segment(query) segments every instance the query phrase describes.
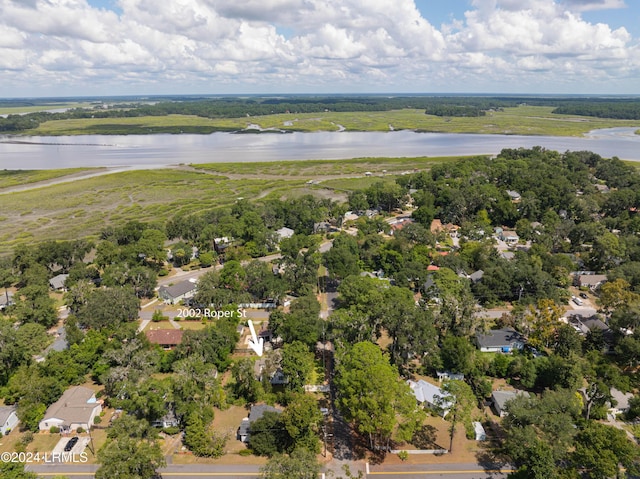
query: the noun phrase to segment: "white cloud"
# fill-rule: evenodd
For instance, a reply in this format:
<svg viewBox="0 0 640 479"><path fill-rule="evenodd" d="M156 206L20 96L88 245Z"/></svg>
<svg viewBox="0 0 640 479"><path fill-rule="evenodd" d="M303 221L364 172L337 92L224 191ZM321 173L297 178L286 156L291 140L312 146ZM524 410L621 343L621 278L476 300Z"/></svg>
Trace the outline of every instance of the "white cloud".
<svg viewBox="0 0 640 479"><path fill-rule="evenodd" d="M0 96L8 96L29 77L35 89L63 83L86 91L107 94L109 85L141 89L153 83L171 92L177 82L215 93L215 85L261 85L267 90L330 88L340 91L362 85L377 91L407 89L429 91L462 88L473 90L476 85L498 85L518 79L521 88L544 81L553 86L555 77L567 82L584 82L584 78L634 77L640 68L638 41L625 29L584 21L581 11L625 6L621 0L473 0L467 14L438 30L418 11L413 0L199 0L119 0L119 13L90 7L86 0L0 0L0 74L3 78Z"/></svg>

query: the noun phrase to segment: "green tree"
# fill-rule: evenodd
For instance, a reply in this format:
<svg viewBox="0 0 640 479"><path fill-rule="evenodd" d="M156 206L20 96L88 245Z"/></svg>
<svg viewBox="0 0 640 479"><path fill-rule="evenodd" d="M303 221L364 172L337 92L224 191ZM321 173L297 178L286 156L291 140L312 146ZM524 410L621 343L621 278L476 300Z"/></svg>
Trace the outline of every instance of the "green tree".
<svg viewBox="0 0 640 479"><path fill-rule="evenodd" d="M278 453L284 452L291 443L290 438L286 430L280 413L272 411L266 411L261 418L254 420L251 424L251 433L249 437L249 446L256 454L270 457Z"/></svg>
<svg viewBox="0 0 640 479"><path fill-rule="evenodd" d="M451 380L444 383L442 389L443 393L440 406L449 410L448 416L451 423L449 430L450 440L449 451L452 452L453 448L453 443L456 427L460 423L464 424L465 428L471 427L471 413L476 401L475 396L470 386L463 381L455 380Z"/></svg>
<svg viewBox="0 0 640 479"><path fill-rule="evenodd" d="M467 338L460 337L451 335L447 335L442 342L440 350L440 356L442 360L444 368L453 372L468 374L471 370L473 366L473 361L475 350Z"/></svg>
<svg viewBox="0 0 640 479"><path fill-rule="evenodd" d="M25 464L20 462L10 462L0 461L0 476L4 479L37 479L38 475L35 473L25 471Z"/></svg>
<svg viewBox="0 0 640 479"><path fill-rule="evenodd" d="M575 438L575 451L571 454L571 458L576 468L586 470L588 477L595 479L605 479L613 477L620 477L622 467L626 469L626 474L635 475L639 473L638 461L640 457L640 448L629 440L623 430L591 421L586 423L585 427L578 432Z"/></svg>
<svg viewBox="0 0 640 479"><path fill-rule="evenodd" d="M166 466L163 454L158 442L157 432L152 430L145 421L140 422L126 415L114 422L114 427L110 429L107 442L98 452L98 461L100 465L95 474L96 479L109 479L120 477L131 479L152 479L157 477L159 468Z"/></svg>
<svg viewBox="0 0 640 479"><path fill-rule="evenodd" d="M319 476L321 468L314 453L305 449L296 449L290 455L282 454L277 454L273 456L261 470L261 479L279 479L283 478L292 479L315 479Z"/></svg>
<svg viewBox="0 0 640 479"><path fill-rule="evenodd" d="M387 447L394 429L398 422L405 424L404 433L410 434L412 425L416 425L420 413L417 408L415 399L406 383L401 381L397 372L377 346L369 342L356 343L351 349L340 354L334 383L338 394L337 405L346 419L353 422L359 432L369 438L369 444L372 449Z"/></svg>
<svg viewBox="0 0 640 479"><path fill-rule="evenodd" d="M319 453L319 443L318 438L319 428L323 418L316 399L309 395L300 393L293 396L281 416L282 423L291 439L293 449L303 448L315 453Z"/></svg>
<svg viewBox="0 0 640 479"><path fill-rule="evenodd" d="M254 362L248 358L241 358L231 366L231 373L233 378L232 389L235 396L239 398L243 398L247 403L257 403L263 393L261 382L256 379L254 372Z"/></svg>
<svg viewBox="0 0 640 479"><path fill-rule="evenodd" d="M294 391L302 391L304 385L309 379L314 367L314 357L305 344L298 341L289 344L285 344L282 350L282 359L281 363L282 373L288 379L287 387Z"/></svg>

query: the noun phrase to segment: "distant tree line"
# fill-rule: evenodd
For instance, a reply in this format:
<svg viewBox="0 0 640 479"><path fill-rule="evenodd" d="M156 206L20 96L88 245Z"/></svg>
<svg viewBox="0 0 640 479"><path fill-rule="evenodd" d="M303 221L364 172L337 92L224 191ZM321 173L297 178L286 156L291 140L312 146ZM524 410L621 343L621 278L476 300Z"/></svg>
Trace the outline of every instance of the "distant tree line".
<svg viewBox="0 0 640 479"><path fill-rule="evenodd" d="M123 118L149 116L192 115L207 118L232 118L290 113L314 113L328 111L338 112L387 111L402 109L424 109L426 114L441 116L466 117L484 116L487 110L514 107L524 104L536 106L556 106L555 113L622 119L640 119L640 99L621 99L559 98L517 97L486 97L442 96L391 97L375 96L300 97L286 96L279 98L261 98L257 97L243 98L228 97L209 99L187 97L163 98L156 103L121 102L107 108L102 105L92 108L76 108L63 112L35 112L22 115L10 115L6 118L0 118L0 132L17 132L36 128L43 121L90 118Z"/></svg>

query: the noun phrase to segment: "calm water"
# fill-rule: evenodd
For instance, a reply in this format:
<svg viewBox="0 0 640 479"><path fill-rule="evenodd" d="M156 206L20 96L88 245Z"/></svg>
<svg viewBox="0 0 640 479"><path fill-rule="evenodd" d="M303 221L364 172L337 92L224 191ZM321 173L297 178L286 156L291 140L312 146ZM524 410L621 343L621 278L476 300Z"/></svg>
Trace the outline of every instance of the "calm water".
<svg viewBox="0 0 640 479"><path fill-rule="evenodd" d="M0 142L0 169L36 169L104 166L109 167L151 168L183 163L271 161L280 160L333 159L380 156L387 157L444 156L479 154L497 154L504 148L541 146L563 152L569 150L589 150L606 157L617 156L622 159L640 161L640 135L634 135L635 128L614 128L594 131L583 138L459 134L417 133L409 131L383 132L331 132L276 134L244 134L214 133L210 135L180 134L140 135L122 136L100 135L54 137L1 137Z"/></svg>

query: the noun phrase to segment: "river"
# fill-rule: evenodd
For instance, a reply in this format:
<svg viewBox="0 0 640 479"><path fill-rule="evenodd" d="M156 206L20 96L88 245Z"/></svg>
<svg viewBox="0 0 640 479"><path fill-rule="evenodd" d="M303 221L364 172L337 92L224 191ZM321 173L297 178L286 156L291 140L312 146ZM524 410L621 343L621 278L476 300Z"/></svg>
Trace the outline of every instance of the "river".
<svg viewBox="0 0 640 479"><path fill-rule="evenodd" d="M128 135L99 135L40 137L0 137L0 169L43 169L85 167L113 167L139 169L156 168L183 163L246 162L286 160L341 159L364 157L389 157L448 156L482 154L497 154L504 148L541 146L551 150L565 151L589 150L606 157L616 156L622 159L640 161L640 135L633 134L638 128L614 128L592 131L584 137L569 137L424 133L410 131L368 132L265 133L251 134L214 133L207 135L186 134Z"/></svg>

